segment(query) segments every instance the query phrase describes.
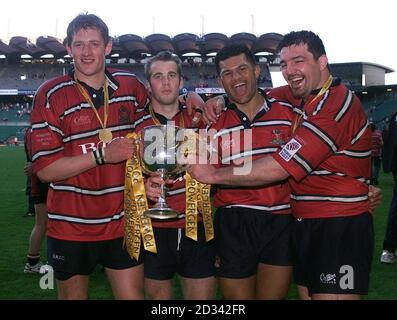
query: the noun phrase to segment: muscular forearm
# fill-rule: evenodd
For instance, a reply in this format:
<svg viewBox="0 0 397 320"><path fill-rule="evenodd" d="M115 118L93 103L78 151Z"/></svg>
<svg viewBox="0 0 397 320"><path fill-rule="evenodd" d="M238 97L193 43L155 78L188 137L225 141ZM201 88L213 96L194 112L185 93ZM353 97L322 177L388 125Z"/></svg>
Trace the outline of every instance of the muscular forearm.
<svg viewBox="0 0 397 320"><path fill-rule="evenodd" d="M79 174L92 168L97 165L91 153L81 155L72 157L65 157L57 160L41 170L36 173L39 179L45 182L52 182L61 180L69 178Z"/></svg>
<svg viewBox="0 0 397 320"><path fill-rule="evenodd" d="M220 184L242 186L255 186L266 185L280 181L281 181L289 177L289 174L271 157L266 157L255 160L251 164L247 163L242 167L225 167L217 169L214 173L214 184Z"/></svg>
<svg viewBox="0 0 397 320"><path fill-rule="evenodd" d="M88 152L90 153L72 157L64 157L58 160L44 168L37 173L38 177L43 181L50 182L62 180L75 176L96 166L97 164L93 152ZM122 138L113 139L113 140L110 144L106 145L106 148L102 148L102 153L98 149L96 153L97 162L99 158L99 163L119 163L128 159L131 158L135 149L135 143L132 139Z"/></svg>

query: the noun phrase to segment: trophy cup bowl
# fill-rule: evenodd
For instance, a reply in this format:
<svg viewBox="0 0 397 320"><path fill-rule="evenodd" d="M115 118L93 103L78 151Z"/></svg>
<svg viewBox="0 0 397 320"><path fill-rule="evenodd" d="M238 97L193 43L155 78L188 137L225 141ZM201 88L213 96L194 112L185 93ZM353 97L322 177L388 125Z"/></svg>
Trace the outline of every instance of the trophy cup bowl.
<svg viewBox="0 0 397 320"><path fill-rule="evenodd" d="M179 174L186 169L186 164L178 163L178 155L180 155L180 149L183 142L183 128L171 125L154 125L146 127L140 132L140 136L138 141L139 145L139 157L143 171L148 174L158 173L164 181L173 175ZM156 219L169 219L176 218L179 213L168 206L166 201L165 188L164 183L161 186L161 195L155 205L143 213L147 216Z"/></svg>

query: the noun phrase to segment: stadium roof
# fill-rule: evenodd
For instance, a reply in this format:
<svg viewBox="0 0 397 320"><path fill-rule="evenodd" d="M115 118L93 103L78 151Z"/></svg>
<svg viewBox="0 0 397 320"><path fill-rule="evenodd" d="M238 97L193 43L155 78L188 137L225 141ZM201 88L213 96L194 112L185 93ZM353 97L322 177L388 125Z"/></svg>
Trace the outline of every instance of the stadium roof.
<svg viewBox="0 0 397 320"><path fill-rule="evenodd" d="M390 73L395 71L395 70L386 66L374 63L368 62L345 62L343 63L334 63L331 65L336 66L345 66L349 68L352 68L352 66L357 65L361 67L366 67L366 66L370 67L374 67L376 69L381 70L386 73Z"/></svg>
<svg viewBox="0 0 397 320"><path fill-rule="evenodd" d="M110 55L112 56L117 55L121 58L127 58L142 59L149 55L153 55L162 50L169 50L179 55L198 54L202 56L217 52L227 44L232 43L244 43L256 53L261 52L267 52L271 54L276 54L277 47L283 36L277 33L268 33L258 36L248 33L241 33L235 34L230 37L220 33L211 33L200 36L189 33L183 33L177 35L172 38L163 34L152 34L144 38L133 34L128 34L122 35L113 39L113 49ZM67 53L62 41L53 37L47 36L41 36L34 43L25 37L17 36L11 38L9 44L7 44L0 40L0 54L12 61L17 61L21 59L21 55L28 55L36 59L42 58L51 55L56 59L65 57Z"/></svg>

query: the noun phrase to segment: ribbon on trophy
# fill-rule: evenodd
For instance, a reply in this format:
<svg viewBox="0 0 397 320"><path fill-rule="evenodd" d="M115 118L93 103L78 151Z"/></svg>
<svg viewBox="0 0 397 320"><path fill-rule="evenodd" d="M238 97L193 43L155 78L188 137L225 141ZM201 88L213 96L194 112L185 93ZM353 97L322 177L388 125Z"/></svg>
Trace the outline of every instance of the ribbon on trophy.
<svg viewBox="0 0 397 320"><path fill-rule="evenodd" d="M156 245L150 217L145 216L144 212L148 210L148 205L147 201L141 164L138 158L139 151L126 162L124 201L125 223L125 237L124 239L129 255L138 261L141 247L141 237L143 241L144 249L153 253L157 253ZM209 241L214 238L212 214L210 199L210 185L200 183L194 179L186 172L186 187L185 232L186 236L197 241L197 234L198 212L202 213L206 240ZM197 140L197 134L188 135L182 148L182 154L186 157L190 154L195 153L195 147ZM138 137L137 133L130 133L125 137L137 141Z"/></svg>
<svg viewBox="0 0 397 320"><path fill-rule="evenodd" d="M212 217L212 209L210 199L210 195L211 185L208 184L204 184L200 183L201 189L201 203L201 211L203 218L203 222L205 230L205 234L206 240L207 242L214 238L213 220Z"/></svg>
<svg viewBox="0 0 397 320"><path fill-rule="evenodd" d="M136 154L134 154L132 158L127 160L126 166L125 177L124 205L125 217L125 236L124 240L127 247L127 250L130 256L138 260L140 252L141 238L142 237L145 250L155 253L157 252L153 230L150 218L144 216L144 212L148 209L148 205L146 195L144 184L144 180L140 164ZM137 137L138 137L136 133L130 133L125 137L136 141Z"/></svg>
<svg viewBox="0 0 397 320"><path fill-rule="evenodd" d="M196 241L197 241L197 215L199 210L203 217L203 222L205 230L205 236L207 242L214 238L213 222L212 217L212 213L210 199L210 185L201 183L192 178L189 173L186 172L185 178L186 180L186 198L185 221L185 232L186 236Z"/></svg>
<svg viewBox="0 0 397 320"><path fill-rule="evenodd" d="M185 232L186 236L196 241L197 241L197 216L199 211L202 214L206 240L207 242L214 238L214 234L210 196L210 185L201 183L191 177L187 171L185 175L186 185L185 224ZM187 157L189 153L195 154L195 152L199 139L197 134L190 131L183 147L182 153Z"/></svg>

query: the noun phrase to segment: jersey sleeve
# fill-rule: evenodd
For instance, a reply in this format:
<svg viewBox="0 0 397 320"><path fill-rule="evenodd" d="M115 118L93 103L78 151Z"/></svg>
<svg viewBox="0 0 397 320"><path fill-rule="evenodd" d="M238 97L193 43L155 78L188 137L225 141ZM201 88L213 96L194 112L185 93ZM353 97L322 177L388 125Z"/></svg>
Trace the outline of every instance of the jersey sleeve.
<svg viewBox="0 0 397 320"><path fill-rule="evenodd" d="M52 105L50 101L47 100L47 93L43 85L36 94L33 103L33 108L31 116L32 129L31 136L33 169L35 173L64 156L63 137L63 133L61 127L61 120L55 109L55 105Z"/></svg>
<svg viewBox="0 0 397 320"><path fill-rule="evenodd" d="M301 102L301 99L296 98L293 96L289 86L282 86L270 90L267 94L269 98L271 98L275 99L280 102L284 101L289 103L290 104L295 106L299 106Z"/></svg>
<svg viewBox="0 0 397 320"><path fill-rule="evenodd" d="M133 81L133 85L132 87L134 92L133 93L133 94L136 98L136 107L139 108L144 108L149 101L147 91L144 85L140 80L135 77Z"/></svg>
<svg viewBox="0 0 397 320"><path fill-rule="evenodd" d="M322 100L322 104L312 114L307 116L280 152L274 155L275 160L298 182L318 167L332 155L342 151L351 148L364 132L368 124L367 120L362 108L361 104L351 91L345 89L342 93L336 92L331 92L327 98Z"/></svg>

